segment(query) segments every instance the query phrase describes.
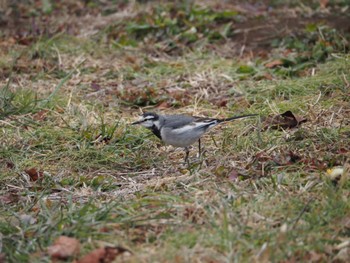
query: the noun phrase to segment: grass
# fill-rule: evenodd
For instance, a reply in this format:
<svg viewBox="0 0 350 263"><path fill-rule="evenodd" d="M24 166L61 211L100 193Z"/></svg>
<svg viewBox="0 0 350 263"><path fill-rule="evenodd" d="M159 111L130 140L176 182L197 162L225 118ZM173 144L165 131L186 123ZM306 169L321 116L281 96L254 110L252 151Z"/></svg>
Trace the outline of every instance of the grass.
<svg viewBox="0 0 350 263"><path fill-rule="evenodd" d="M159 40L157 47L149 46L122 47L108 38L115 25L108 24L92 38L72 37L62 33L49 38L34 39L28 46L14 45L0 61L0 66L6 76L1 79L0 102L0 245L0 254L4 254L8 262L51 262L46 250L58 236L65 235L78 239L83 244L79 257L101 246L121 246L129 249L133 254L126 258L126 262L190 262L305 261L317 258L321 261L339 260L340 244L349 238L349 226L350 210L348 169L350 144L349 107L350 58L347 52L326 54L323 61L313 60L311 66L290 74L279 74L284 65L276 69L263 66L273 58L227 58L193 41L190 49L177 56L158 50L165 43ZM182 165L183 151L163 146L156 137L146 130L128 125L137 115L139 105L148 110L175 112L216 117L225 117L241 113L259 113L263 119L249 118L215 128L203 140L206 152L202 160L195 160L196 146L191 149L191 167ZM273 116L288 110L308 120L295 129L261 131L266 116ZM329 179L326 170L340 165L347 171L339 181ZM204 8L214 23L223 13ZM34 181L27 172L33 167L41 177ZM18 57L14 66L9 66L8 59ZM146 31L150 38L156 38L156 34ZM122 23L135 23L134 18ZM216 42L224 48L226 43ZM151 15L142 13L145 19Z"/></svg>

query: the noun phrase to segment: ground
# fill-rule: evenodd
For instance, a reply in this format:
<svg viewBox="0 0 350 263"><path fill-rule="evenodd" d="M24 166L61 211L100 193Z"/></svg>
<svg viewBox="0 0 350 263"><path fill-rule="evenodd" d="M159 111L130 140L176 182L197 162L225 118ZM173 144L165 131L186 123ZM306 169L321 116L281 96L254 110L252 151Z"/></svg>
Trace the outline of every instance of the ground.
<svg viewBox="0 0 350 263"><path fill-rule="evenodd" d="M60 260L83 262L167 262L300 262L348 262L350 258L350 138L350 112L349 1L178 1L69 1L31 0L0 3L0 201L0 262L48 262ZM165 146L146 129L130 125L142 111L151 111L223 118L241 114L258 114L258 118L249 118L218 126L203 137L204 154L199 158L195 144L191 149L189 166L183 163L184 150ZM60 243L70 244L71 252L64 251Z"/></svg>

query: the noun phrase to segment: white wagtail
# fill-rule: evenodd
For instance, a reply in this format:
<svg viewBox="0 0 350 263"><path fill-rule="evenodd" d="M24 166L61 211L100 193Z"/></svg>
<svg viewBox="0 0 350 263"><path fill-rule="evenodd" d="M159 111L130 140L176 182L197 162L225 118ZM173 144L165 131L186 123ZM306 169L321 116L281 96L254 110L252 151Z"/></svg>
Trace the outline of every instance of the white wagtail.
<svg viewBox="0 0 350 263"><path fill-rule="evenodd" d="M161 140L166 144L178 147L183 147L185 150L185 162L188 162L189 150L189 146L198 141L199 149L199 157L201 153L201 144L200 137L211 128L223 122L231 121L237 119L254 116L258 114L252 114L244 115L221 119L210 118L206 118L184 115L162 115L151 112L147 112L141 115L141 119L132 123L132 125L139 124L149 129Z"/></svg>

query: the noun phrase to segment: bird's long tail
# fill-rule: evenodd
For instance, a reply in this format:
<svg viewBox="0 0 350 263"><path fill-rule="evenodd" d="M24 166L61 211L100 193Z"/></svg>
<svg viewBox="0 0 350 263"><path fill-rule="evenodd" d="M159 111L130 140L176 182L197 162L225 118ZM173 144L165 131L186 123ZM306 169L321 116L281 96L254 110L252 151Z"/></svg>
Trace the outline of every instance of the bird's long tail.
<svg viewBox="0 0 350 263"><path fill-rule="evenodd" d="M227 118L221 119L218 120L218 123L230 121L243 118L249 117L258 116L258 114L247 114L249 115L244 115L231 117Z"/></svg>

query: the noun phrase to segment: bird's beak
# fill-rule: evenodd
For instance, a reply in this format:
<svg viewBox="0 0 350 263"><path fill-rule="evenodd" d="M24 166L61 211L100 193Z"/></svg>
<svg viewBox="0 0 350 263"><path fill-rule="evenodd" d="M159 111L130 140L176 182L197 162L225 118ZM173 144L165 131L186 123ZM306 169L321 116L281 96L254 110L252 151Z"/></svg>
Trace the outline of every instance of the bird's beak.
<svg viewBox="0 0 350 263"><path fill-rule="evenodd" d="M139 124L143 121L138 121L131 123L131 125L134 125Z"/></svg>

